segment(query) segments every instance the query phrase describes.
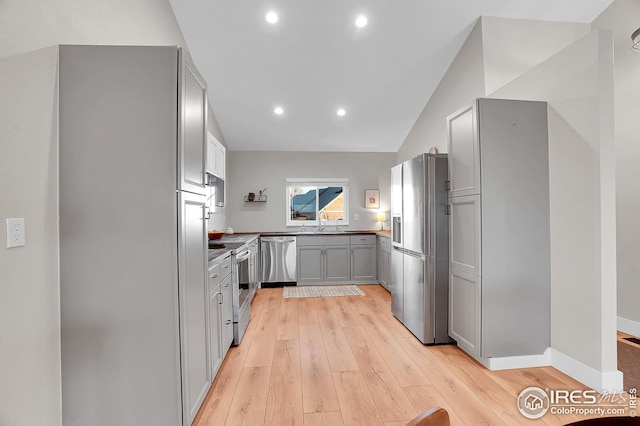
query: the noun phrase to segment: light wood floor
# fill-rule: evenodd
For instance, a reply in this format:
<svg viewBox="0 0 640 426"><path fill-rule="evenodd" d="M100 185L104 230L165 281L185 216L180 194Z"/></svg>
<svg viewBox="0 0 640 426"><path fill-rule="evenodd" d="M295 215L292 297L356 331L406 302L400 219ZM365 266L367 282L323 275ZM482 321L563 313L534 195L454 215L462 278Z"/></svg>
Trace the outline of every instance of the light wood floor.
<svg viewBox="0 0 640 426"><path fill-rule="evenodd" d="M282 299L282 288L259 290L251 306L252 317L241 345L231 348L194 423L198 426L239 425L368 425L403 425L414 417L432 407L440 406L448 410L452 425L518 425L522 424L559 425L586 418L578 415L553 415L549 412L540 420L527 420L517 411L516 400L521 390L530 386L555 389L587 389L583 385L551 367L498 371L489 371L453 345L424 346L400 323L390 314L390 294L379 285L359 286L366 293L366 297L347 297Z"/></svg>

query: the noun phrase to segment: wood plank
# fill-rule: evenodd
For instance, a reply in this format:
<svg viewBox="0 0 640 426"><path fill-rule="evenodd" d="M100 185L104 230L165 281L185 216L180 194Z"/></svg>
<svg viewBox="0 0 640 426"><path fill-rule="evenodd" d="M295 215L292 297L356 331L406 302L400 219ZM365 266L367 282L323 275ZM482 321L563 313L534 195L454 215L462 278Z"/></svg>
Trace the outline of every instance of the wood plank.
<svg viewBox="0 0 640 426"><path fill-rule="evenodd" d="M231 348L193 424L199 426L251 423L257 426L268 424L341 425L350 413L366 410L377 419L367 419L375 424L402 425L411 419L405 401L410 402L412 415L437 405L448 410L453 425L502 424L517 424L522 422L512 415L519 392L529 386L554 389L587 389L584 385L551 367L490 371L455 346L424 347L390 312L390 296L380 286L364 286L365 296L282 300L282 289L260 289L252 305L252 319L241 345ZM332 372L328 354L338 346L328 342L341 331L356 362L358 370ZM586 417L547 414L535 424L560 425ZM414 371L428 383L408 386L415 378L407 377ZM296 376L296 344L299 350L299 375ZM334 381L340 381L340 402ZM273 366L251 366L257 363L268 363ZM300 341L284 338L298 336ZM389 401L401 401L393 406Z"/></svg>
<svg viewBox="0 0 640 426"><path fill-rule="evenodd" d="M246 330L251 330L255 328L263 307L267 299L267 292L263 289L258 289L251 304L250 315L250 320Z"/></svg>
<svg viewBox="0 0 640 426"><path fill-rule="evenodd" d="M287 425L296 426L303 424L302 383L300 361L300 345L298 340L277 340L274 355L274 362L272 368L266 407L265 425L283 426Z"/></svg>
<svg viewBox="0 0 640 426"><path fill-rule="evenodd" d="M298 299L283 299L280 309L280 314L277 326L276 339L281 340L286 340L299 339L298 318Z"/></svg>
<svg viewBox="0 0 640 426"><path fill-rule="evenodd" d="M245 361L245 367L250 367L271 366L273 361L273 356L280 312L280 308L281 299L276 299L267 294L267 298L262 308L262 312L258 318L255 328L255 334Z"/></svg>
<svg viewBox="0 0 640 426"><path fill-rule="evenodd" d="M304 413L304 426L345 426L342 420L342 416L340 411L334 411L330 412L322 412Z"/></svg>
<svg viewBox="0 0 640 426"><path fill-rule="evenodd" d="M415 339L401 339L397 342L409 355L442 395L465 424L474 425L506 425L483 401L468 388L464 382L460 379L441 361L434 355L429 352L429 347L415 344Z"/></svg>
<svg viewBox="0 0 640 426"><path fill-rule="evenodd" d="M345 426L353 426L360 425L365 426L382 425L382 420L360 371L344 371L342 372L334 372L333 377L340 404L340 408Z"/></svg>
<svg viewBox="0 0 640 426"><path fill-rule="evenodd" d="M351 308L352 302L351 298L340 297L336 297L334 301L332 301L334 312L335 312L339 322L342 327L360 326L361 324L355 312Z"/></svg>
<svg viewBox="0 0 640 426"><path fill-rule="evenodd" d="M314 302L317 312L318 317L322 319L320 326L322 332L325 348L331 371L340 371L357 370L359 368L353 353L337 317L330 303L327 298L316 298Z"/></svg>
<svg viewBox="0 0 640 426"><path fill-rule="evenodd" d="M364 327L372 342L391 370L391 371L401 387L412 386L418 386L430 384L430 381L416 365L412 359L398 346L397 341L364 305L359 305L357 308L365 325Z"/></svg>
<svg viewBox="0 0 640 426"><path fill-rule="evenodd" d="M298 300L298 322L299 326L312 326L319 327L320 324L312 298L302 298Z"/></svg>
<svg viewBox="0 0 640 426"><path fill-rule="evenodd" d="M215 426L223 424L226 418L242 372L244 364L253 335L254 330L247 330L243 339L240 345L235 347L230 348L200 410L193 423L194 426Z"/></svg>
<svg viewBox="0 0 640 426"><path fill-rule="evenodd" d="M304 413L327 411L339 411L340 409L337 396L324 346L324 343L321 330L316 326L299 325L300 339L303 404Z"/></svg>
<svg viewBox="0 0 640 426"><path fill-rule="evenodd" d="M437 356L472 392L488 404L491 408L506 424L513 425L523 425L530 424L530 420L521 415L516 405L517 394L510 393L484 373L482 366L463 355L462 352L455 346L450 345L446 346L437 346L432 348L431 352Z"/></svg>
<svg viewBox="0 0 640 426"><path fill-rule="evenodd" d="M451 426L464 426L464 422L459 417L443 396L438 391L434 385L427 385L425 386L409 387L403 388L404 392L417 410L421 413L423 413L434 407L440 407L446 409L450 418Z"/></svg>
<svg viewBox="0 0 640 426"><path fill-rule="evenodd" d="M244 367L236 391L233 398L225 424L230 425L248 425L252 426L264 424L266 403L266 396L268 392L271 373L271 367Z"/></svg>
<svg viewBox="0 0 640 426"><path fill-rule="evenodd" d="M360 370L383 421L387 422L403 420L407 421L418 415L419 413L404 393L389 368L376 349L363 327L350 327L345 329L345 334L354 353Z"/></svg>

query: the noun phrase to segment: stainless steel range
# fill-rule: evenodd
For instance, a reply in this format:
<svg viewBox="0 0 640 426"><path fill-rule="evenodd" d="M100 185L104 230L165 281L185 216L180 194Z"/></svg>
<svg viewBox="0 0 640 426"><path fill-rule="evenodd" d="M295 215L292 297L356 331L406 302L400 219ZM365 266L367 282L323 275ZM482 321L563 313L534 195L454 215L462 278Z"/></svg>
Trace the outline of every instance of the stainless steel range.
<svg viewBox="0 0 640 426"><path fill-rule="evenodd" d="M225 249L231 249L232 277L232 285L234 333L234 339L233 344L237 345L241 342L250 319L250 306L258 284L256 279L256 275L252 268L253 266L251 260L257 256L257 253L252 253L251 246L258 246L250 243L257 237L233 236L226 236L218 242L224 245Z"/></svg>

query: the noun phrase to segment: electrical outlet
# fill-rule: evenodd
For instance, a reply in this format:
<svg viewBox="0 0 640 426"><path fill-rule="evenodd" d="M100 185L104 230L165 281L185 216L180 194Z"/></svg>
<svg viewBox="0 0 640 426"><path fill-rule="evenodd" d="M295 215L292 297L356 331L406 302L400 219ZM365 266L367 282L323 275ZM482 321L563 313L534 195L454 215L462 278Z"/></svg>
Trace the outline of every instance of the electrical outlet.
<svg viewBox="0 0 640 426"><path fill-rule="evenodd" d="M25 245L25 222L24 218L6 218L7 234L7 248L20 247Z"/></svg>
<svg viewBox="0 0 640 426"><path fill-rule="evenodd" d="M359 221L359 215L360 214L356 213L354 215L354 221Z"/></svg>

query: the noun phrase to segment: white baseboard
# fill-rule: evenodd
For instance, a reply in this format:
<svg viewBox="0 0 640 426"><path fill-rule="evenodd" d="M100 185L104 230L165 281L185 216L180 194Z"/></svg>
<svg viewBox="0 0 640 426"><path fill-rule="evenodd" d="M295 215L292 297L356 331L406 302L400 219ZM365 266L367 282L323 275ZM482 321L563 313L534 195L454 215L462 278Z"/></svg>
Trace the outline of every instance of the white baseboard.
<svg viewBox="0 0 640 426"><path fill-rule="evenodd" d="M522 356L491 358L482 358L478 361L490 370L502 370L520 368L531 368L551 365L550 362L550 354L551 348L547 348L543 354Z"/></svg>
<svg viewBox="0 0 640 426"><path fill-rule="evenodd" d="M635 336L640 336L640 322L635 321L624 318L617 316L617 329L622 332Z"/></svg>
<svg viewBox="0 0 640 426"><path fill-rule="evenodd" d="M608 372L601 372L555 349L551 348L550 358L552 366L589 387L599 392L606 392L610 393L621 392L623 389L623 375L620 371Z"/></svg>

